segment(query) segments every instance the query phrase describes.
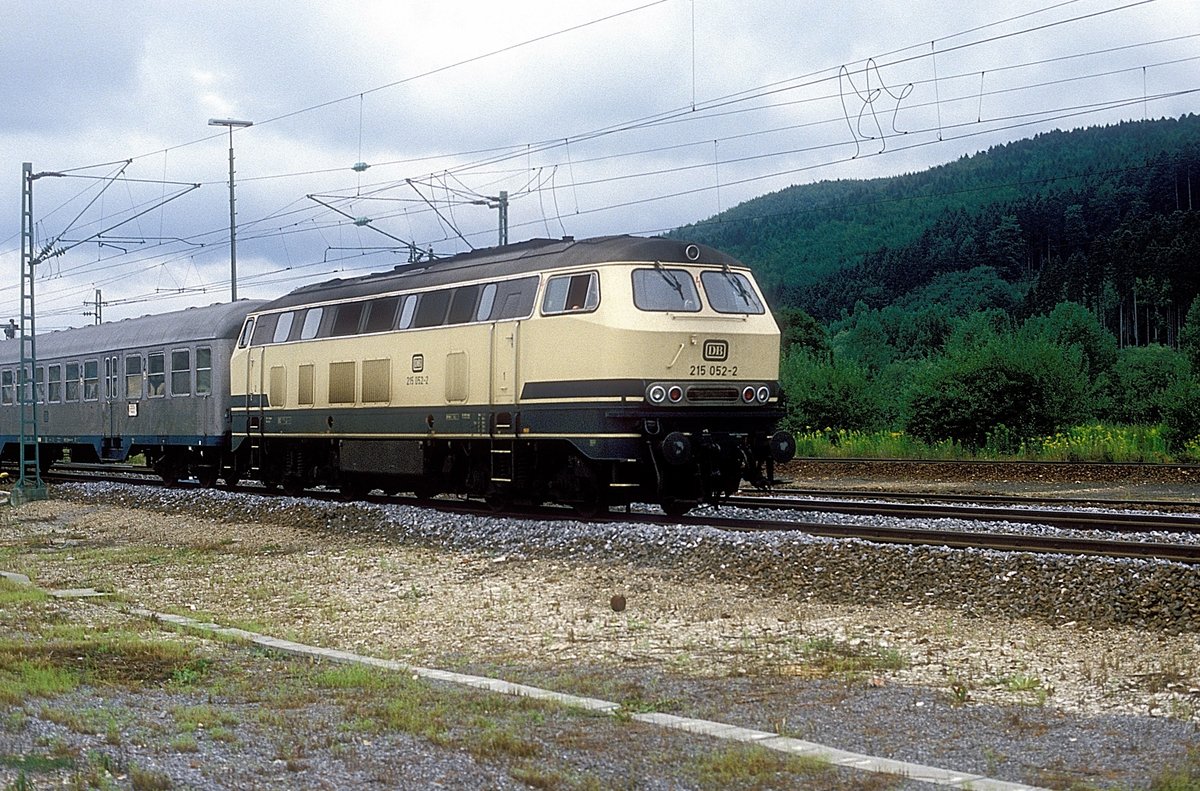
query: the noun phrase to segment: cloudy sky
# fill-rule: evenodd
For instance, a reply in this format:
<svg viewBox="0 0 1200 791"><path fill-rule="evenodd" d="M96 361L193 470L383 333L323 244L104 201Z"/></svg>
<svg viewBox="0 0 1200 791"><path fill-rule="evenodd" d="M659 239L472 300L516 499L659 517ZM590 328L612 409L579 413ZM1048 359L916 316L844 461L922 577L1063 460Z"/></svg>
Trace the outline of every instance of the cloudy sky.
<svg viewBox="0 0 1200 791"><path fill-rule="evenodd" d="M314 280L384 270L409 259L409 244L443 255L497 244L498 193L509 193L509 239L655 233L706 218L757 195L816 180L868 178L917 170L1044 131L1200 111L1200 3L1190 0L1036 0L937 2L930 0L686 0L358 2L0 0L5 19L0 50L0 177L10 201L0 215L0 319L19 311L22 163L32 162L36 252L47 251L37 276L38 331L83 324L99 289L105 320L229 300L228 130L208 125L213 117L254 121L235 133L238 297L272 297Z"/></svg>

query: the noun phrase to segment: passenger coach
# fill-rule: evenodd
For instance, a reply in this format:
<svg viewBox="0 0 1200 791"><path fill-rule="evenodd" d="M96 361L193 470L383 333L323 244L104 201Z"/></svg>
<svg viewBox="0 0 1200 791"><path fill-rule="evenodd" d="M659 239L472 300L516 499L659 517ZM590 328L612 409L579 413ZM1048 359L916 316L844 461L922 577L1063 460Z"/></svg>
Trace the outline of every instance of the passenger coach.
<svg viewBox="0 0 1200 791"><path fill-rule="evenodd" d="M229 444L230 430L228 362L245 315L263 303L245 300L49 333L37 337L37 365L27 376L38 413L40 438L39 457L44 470L68 452L75 462L124 461L141 452L166 481L192 475L208 485L216 482ZM19 458L20 417L19 394L20 340L0 342L0 435L2 459L15 463Z"/></svg>

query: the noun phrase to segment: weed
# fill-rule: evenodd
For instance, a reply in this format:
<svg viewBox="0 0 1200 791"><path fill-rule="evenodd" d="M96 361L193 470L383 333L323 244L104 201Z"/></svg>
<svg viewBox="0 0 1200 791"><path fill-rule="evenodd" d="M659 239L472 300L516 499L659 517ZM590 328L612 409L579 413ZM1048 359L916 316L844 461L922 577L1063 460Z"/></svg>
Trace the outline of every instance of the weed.
<svg viewBox="0 0 1200 791"><path fill-rule="evenodd" d="M180 753L194 753L199 751L199 746L195 735L191 733L181 733L176 735L171 739L170 744L171 748Z"/></svg>
<svg viewBox="0 0 1200 791"><path fill-rule="evenodd" d="M23 773L45 773L73 767L75 762L73 757L61 755L6 755L0 754L0 767L16 769Z"/></svg>
<svg viewBox="0 0 1200 791"><path fill-rule="evenodd" d="M832 768L828 761L817 757L780 754L755 745L742 745L738 744L702 755L693 761L689 772L704 786L722 788L765 785L783 773L811 779L827 774Z"/></svg>
<svg viewBox="0 0 1200 791"><path fill-rule="evenodd" d="M867 672L901 669L906 666L905 660L896 649L872 646L864 642L839 641L829 637L811 638L800 646L800 652L809 668L819 674L831 674L852 676Z"/></svg>
<svg viewBox="0 0 1200 791"><path fill-rule="evenodd" d="M494 727L484 729L468 743L468 750L478 758L487 758L492 759L509 757L522 758L532 758L540 752L540 746L535 742L524 738L507 730Z"/></svg>
<svg viewBox="0 0 1200 791"><path fill-rule="evenodd" d="M219 725L232 725L238 723L238 717L227 710L210 705L195 705L193 706L177 706L172 708L171 713L181 731L186 732L193 732L203 729L210 729Z"/></svg>
<svg viewBox="0 0 1200 791"><path fill-rule="evenodd" d="M131 788L135 791L166 791L173 786L171 779L165 773L144 769L135 764L131 764L129 768L129 777Z"/></svg>

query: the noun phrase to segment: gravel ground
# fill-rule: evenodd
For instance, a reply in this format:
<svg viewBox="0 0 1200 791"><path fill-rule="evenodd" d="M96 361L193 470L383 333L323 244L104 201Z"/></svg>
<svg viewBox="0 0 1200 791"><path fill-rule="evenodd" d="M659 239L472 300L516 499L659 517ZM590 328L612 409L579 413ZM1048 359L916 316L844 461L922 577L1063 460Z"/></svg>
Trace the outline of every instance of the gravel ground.
<svg viewBox="0 0 1200 791"><path fill-rule="evenodd" d="M1196 634L1197 573L1179 565L870 546L861 542L728 535L710 531L461 516L407 506L375 506L91 484L56 487L54 500L23 506L0 527L0 567L24 573L45 588L96 587L140 607L196 615L304 642L422 665L474 672L622 702L630 711L658 710L779 732L836 747L1056 788L1149 788L1169 777L1200 777L1200 642ZM275 710L241 691L147 683L136 691L89 686L57 698L21 701L0 707L0 782L8 786L22 773L43 788L107 772L114 787L791 788L921 788L911 781L827 769L811 776L795 766L730 777L712 763L727 747L710 739L664 732L632 722L559 710L515 714L523 750L480 749L478 715L455 720L434 736L410 729L355 729L363 702L328 693L286 709L287 728L262 713ZM292 678L312 690L316 669L240 646L175 635L228 674L266 679ZM203 704L243 714L188 741L169 712ZM134 621L110 605L46 602L63 621ZM80 726L61 711L122 711L120 724ZM35 773L15 758L56 751L74 762ZM616 593L628 603L620 613L610 607Z"/></svg>

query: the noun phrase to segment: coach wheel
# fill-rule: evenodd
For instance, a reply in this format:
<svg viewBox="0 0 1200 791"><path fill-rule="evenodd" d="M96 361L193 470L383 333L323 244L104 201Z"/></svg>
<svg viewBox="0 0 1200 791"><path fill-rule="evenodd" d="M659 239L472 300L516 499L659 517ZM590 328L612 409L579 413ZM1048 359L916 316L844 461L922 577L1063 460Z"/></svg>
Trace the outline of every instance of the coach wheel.
<svg viewBox="0 0 1200 791"><path fill-rule="evenodd" d="M169 487L176 485L180 477L180 468L169 456L162 456L153 465L154 472L159 475L164 484Z"/></svg>
<svg viewBox="0 0 1200 791"><path fill-rule="evenodd" d="M289 496L298 497L303 495L305 488L304 481L298 476L287 476L283 480L282 485L283 493Z"/></svg>
<svg viewBox="0 0 1200 791"><path fill-rule="evenodd" d="M215 488L219 475L219 469L214 465L202 465L196 467L194 471L195 476L202 488Z"/></svg>

